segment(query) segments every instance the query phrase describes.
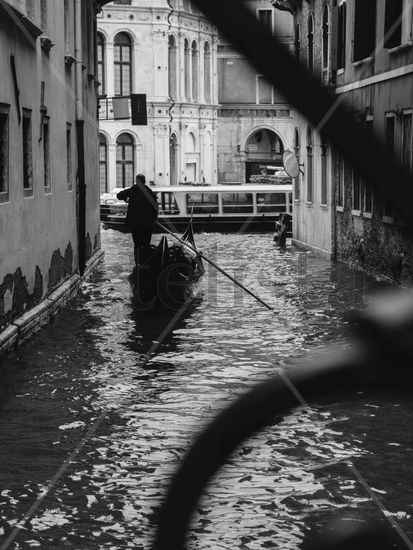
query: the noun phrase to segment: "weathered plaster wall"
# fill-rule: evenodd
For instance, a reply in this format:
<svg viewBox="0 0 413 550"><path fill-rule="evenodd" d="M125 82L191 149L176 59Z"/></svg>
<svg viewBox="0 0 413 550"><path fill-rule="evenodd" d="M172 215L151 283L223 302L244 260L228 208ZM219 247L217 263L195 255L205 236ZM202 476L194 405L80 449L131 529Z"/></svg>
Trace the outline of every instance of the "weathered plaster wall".
<svg viewBox="0 0 413 550"><path fill-rule="evenodd" d="M55 44L48 55L40 48L40 40L29 39L5 17L0 18L0 65L2 77L0 81L0 104L9 106L9 195L6 202L0 202L0 329L31 307L37 304L78 270L77 182L77 157L74 66L65 65L64 22L63 1L48 3L47 34ZM88 188L87 199L87 230L91 236L89 255L100 246L99 225L99 205L98 194L96 102L93 78L87 75L90 70L86 39L84 45L84 62L87 68L84 72L84 90L87 100L87 114L85 123L86 147L86 164ZM32 138L33 196L23 196L22 127L18 121L17 110L10 67L10 54L15 56L21 107L32 111ZM43 143L40 139L41 81L45 81L45 94L44 101L50 122L50 159L51 193L45 193ZM72 172L68 177L66 134L67 124L71 125Z"/></svg>
<svg viewBox="0 0 413 550"><path fill-rule="evenodd" d="M362 209L359 215L352 212L353 187L352 168L347 162L345 173L345 193L344 212L337 212L336 221L337 257L342 260L361 267L376 274L383 275L403 284L411 284L413 271L413 257L412 236L399 220L396 212L393 219L384 217L384 202L379 193L375 191L372 217L366 217ZM402 113L412 108L413 88L413 79L411 74L360 89L346 94L346 101L350 103L356 113L366 113L366 107L371 114L374 134L384 141L386 130L386 113ZM402 116L395 116L395 142L396 160L399 162L403 136ZM389 180L388 185L391 190L392 184Z"/></svg>

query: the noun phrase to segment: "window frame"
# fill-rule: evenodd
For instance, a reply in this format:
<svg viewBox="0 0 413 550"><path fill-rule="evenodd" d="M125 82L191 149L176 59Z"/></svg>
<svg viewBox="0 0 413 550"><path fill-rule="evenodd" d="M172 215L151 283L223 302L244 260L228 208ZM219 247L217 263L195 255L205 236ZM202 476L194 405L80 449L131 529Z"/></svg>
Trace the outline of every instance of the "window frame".
<svg viewBox="0 0 413 550"><path fill-rule="evenodd" d="M106 41L104 35L99 30L97 33L96 51L97 67L97 72L98 80L100 84L99 89L99 96L106 96ZM99 37L101 38L101 42L99 41Z"/></svg>
<svg viewBox="0 0 413 550"><path fill-rule="evenodd" d="M50 134L50 116L44 116L42 124L42 134L43 156L43 177L44 191L45 195L52 195L52 185L51 162L51 152L50 147L51 143Z"/></svg>
<svg viewBox="0 0 413 550"><path fill-rule="evenodd" d="M310 126L307 127L306 146L307 159L306 174L306 200L307 204L313 204L314 200L314 140L313 131Z"/></svg>
<svg viewBox="0 0 413 550"><path fill-rule="evenodd" d="M401 122L401 145L400 149L401 153L401 162L403 167L410 176L413 170L413 109L409 108L410 109L404 109L401 114L402 117ZM410 117L410 139L408 145L406 149L405 136L405 126L404 122L406 117ZM405 158L405 151L409 152L408 153L408 159Z"/></svg>
<svg viewBox="0 0 413 550"><path fill-rule="evenodd" d="M266 7L262 8L256 8L256 16L258 20L261 24L269 29L271 33L274 33L274 9L269 7ZM271 26L267 27L266 23L263 23L260 18L260 13L262 13L263 12L270 12L271 16L270 18L271 20L270 25Z"/></svg>
<svg viewBox="0 0 413 550"><path fill-rule="evenodd" d="M22 110L22 151L23 183L23 195L28 198L33 196L34 191L33 172L33 142L32 119L32 110L24 108ZM28 120L28 128L26 125Z"/></svg>
<svg viewBox="0 0 413 550"><path fill-rule="evenodd" d="M330 45L331 25L331 21L330 10L328 4L324 4L322 15L322 57L321 55L322 63L322 70L324 74L328 74L330 67L330 59L331 49ZM325 14L327 14L327 20L325 23Z"/></svg>
<svg viewBox="0 0 413 550"><path fill-rule="evenodd" d="M313 13L309 13L307 23L307 60L308 70L313 73L314 70L314 17ZM311 22L311 27L310 25Z"/></svg>
<svg viewBox="0 0 413 550"><path fill-rule="evenodd" d="M256 104L259 105L273 105L274 103L274 86L269 82L268 81L264 75L258 74L256 76ZM260 82L263 81L270 87L270 103L266 102L261 102L260 99Z"/></svg>
<svg viewBox="0 0 413 550"><path fill-rule="evenodd" d="M100 194L108 192L108 141L106 136L101 132L99 132L99 186ZM104 165L104 186L106 190L102 191L102 183L101 176L102 174L101 169ZM102 160L101 155L102 147L104 147L104 160Z"/></svg>
<svg viewBox="0 0 413 550"><path fill-rule="evenodd" d="M346 162L345 157L340 151L336 151L336 158L337 174L336 199L336 211L344 211L345 203L345 184Z"/></svg>
<svg viewBox="0 0 413 550"><path fill-rule="evenodd" d="M394 155L396 148L396 113L393 111L389 111L385 113L385 118L386 122L385 127L385 138L386 150L389 155ZM384 200L383 205L383 219L388 222L392 222L394 218L394 214L393 209L391 205L388 201ZM392 128L393 140L390 146L389 136L388 128L389 129L388 121L393 120ZM387 151L389 147L391 147L391 151Z"/></svg>
<svg viewBox="0 0 413 550"><path fill-rule="evenodd" d="M352 57L353 65L357 66L371 60L373 54L376 48L377 38L377 17L378 13L377 6L377 0L354 0L353 36L353 55ZM373 9L374 6L374 18L369 10ZM366 34L366 27L369 31L369 35ZM363 6L366 11L364 13L361 6ZM368 24L365 24L366 20Z"/></svg>
<svg viewBox="0 0 413 550"><path fill-rule="evenodd" d="M321 163L320 168L321 176L320 180L321 186L320 202L321 206L328 207L328 172L329 150L329 145L324 135L320 135L320 159Z"/></svg>
<svg viewBox="0 0 413 550"><path fill-rule="evenodd" d="M72 130L72 124L68 122L66 125L66 168L67 182L68 192L73 192L73 163Z"/></svg>
<svg viewBox="0 0 413 550"><path fill-rule="evenodd" d="M133 184L133 177L135 173L135 156L136 146L135 141L132 135L128 132L123 131L117 138L116 141L116 187L120 187L125 188ZM127 179L126 168L128 166L132 166L132 181L130 181L128 186L126 179ZM125 159L125 149L127 146L132 148L132 160ZM120 164L122 167L122 185L119 185L118 176L118 167ZM120 138L126 134L131 140L130 142L126 143L119 142ZM122 159L118 159L118 148L122 148Z"/></svg>
<svg viewBox="0 0 413 550"><path fill-rule="evenodd" d="M346 50L347 28L347 0L341 0L338 6L337 37L337 72L343 72L345 68L346 64Z"/></svg>
<svg viewBox="0 0 413 550"><path fill-rule="evenodd" d="M129 97L133 92L133 39L127 32L123 31L117 33L114 39L114 95L118 97ZM128 44L117 43L117 38L122 35L125 35L129 40ZM126 67L129 73L127 81L129 90L124 89L125 82L124 81L124 71ZM123 61L123 49L129 49L129 58L127 61ZM116 79L116 67L119 67L119 83ZM119 48L119 61L117 58L117 48Z"/></svg>
<svg viewBox="0 0 413 550"><path fill-rule="evenodd" d="M10 184L10 113L10 105L8 104L0 103L0 118L5 117L4 130L4 140L1 132L2 126L0 124L0 167L3 171L3 175L0 174L0 181L3 177L3 190L0 186L0 204L9 202ZM3 140L5 142L4 146L5 150L2 154L1 148ZM4 166L2 167L2 158L4 161Z"/></svg>

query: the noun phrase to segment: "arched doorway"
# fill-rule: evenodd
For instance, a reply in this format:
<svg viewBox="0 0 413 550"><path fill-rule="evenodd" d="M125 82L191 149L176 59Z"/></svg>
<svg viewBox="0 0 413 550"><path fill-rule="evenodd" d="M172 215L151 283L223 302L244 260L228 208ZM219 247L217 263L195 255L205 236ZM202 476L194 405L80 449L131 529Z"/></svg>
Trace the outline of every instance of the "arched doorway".
<svg viewBox="0 0 413 550"><path fill-rule="evenodd" d="M284 147L282 142L278 135L273 131L268 129L263 128L256 131L247 139L245 150L246 155L245 170L245 182L250 183L253 177L252 183L260 176L265 177L274 173L276 167L282 167L282 156L284 151Z"/></svg>

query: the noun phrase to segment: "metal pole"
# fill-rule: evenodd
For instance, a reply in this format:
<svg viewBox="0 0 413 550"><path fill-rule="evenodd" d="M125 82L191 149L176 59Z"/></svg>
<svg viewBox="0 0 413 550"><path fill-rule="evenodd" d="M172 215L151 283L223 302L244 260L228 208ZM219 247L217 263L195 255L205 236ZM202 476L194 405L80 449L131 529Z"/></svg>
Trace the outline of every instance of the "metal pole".
<svg viewBox="0 0 413 550"><path fill-rule="evenodd" d="M161 229L169 234L182 244L187 247L225 276L233 282L237 286L243 290L269 310L273 312L273 307L271 306L243 285L237 280L202 253L188 243L181 239L161 223L157 222L158 225Z"/></svg>

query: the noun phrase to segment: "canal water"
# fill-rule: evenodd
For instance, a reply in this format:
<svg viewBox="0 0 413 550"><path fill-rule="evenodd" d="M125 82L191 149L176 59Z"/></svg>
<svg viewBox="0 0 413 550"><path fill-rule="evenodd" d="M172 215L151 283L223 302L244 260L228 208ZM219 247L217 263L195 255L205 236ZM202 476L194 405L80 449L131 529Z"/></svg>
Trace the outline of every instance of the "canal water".
<svg viewBox="0 0 413 550"><path fill-rule="evenodd" d="M156 512L173 473L194 437L220 411L255 383L290 367L330 343L347 344L345 312L363 304L368 293L382 286L357 272L293 249L277 250L270 235L197 234L198 247L275 307L275 315L237 289L223 277L208 269L195 302L177 319L172 315L146 314L133 310L127 278L132 266L131 237L108 229L101 235L106 259L72 305L25 345L2 360L0 394L0 549L149 549ZM339 396L297 409L278 424L267 428L241 446L209 486L197 510L187 546L192 549L299 549L308 532L319 532L336 514L361 521L374 520L386 527L393 519L409 537L413 537L412 461L413 457L412 403L400 396L357 393ZM358 473L347 465L351 460Z"/></svg>

